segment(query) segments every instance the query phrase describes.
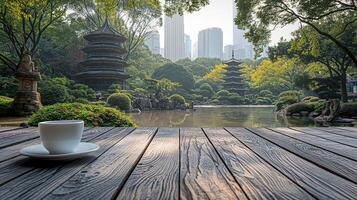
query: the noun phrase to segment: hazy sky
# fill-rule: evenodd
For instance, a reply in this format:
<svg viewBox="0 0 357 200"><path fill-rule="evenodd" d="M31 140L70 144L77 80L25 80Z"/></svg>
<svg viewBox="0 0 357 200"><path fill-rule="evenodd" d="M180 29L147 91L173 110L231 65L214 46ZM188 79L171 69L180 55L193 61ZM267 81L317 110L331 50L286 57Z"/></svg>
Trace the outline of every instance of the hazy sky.
<svg viewBox="0 0 357 200"><path fill-rule="evenodd" d="M210 0L210 4L204 7L199 11L189 14L184 14L185 32L186 34L190 35L192 42L192 46L197 40L198 32L206 28L213 27L218 27L222 29L223 35L224 45L233 44L233 29L232 25L233 15L233 0ZM280 39L282 37L289 39L292 35L290 33L297 29L298 25L290 25L282 28L277 28L273 31L271 41L271 45L277 43ZM163 26L159 28L160 35L160 39L161 47L164 47L164 31Z"/></svg>

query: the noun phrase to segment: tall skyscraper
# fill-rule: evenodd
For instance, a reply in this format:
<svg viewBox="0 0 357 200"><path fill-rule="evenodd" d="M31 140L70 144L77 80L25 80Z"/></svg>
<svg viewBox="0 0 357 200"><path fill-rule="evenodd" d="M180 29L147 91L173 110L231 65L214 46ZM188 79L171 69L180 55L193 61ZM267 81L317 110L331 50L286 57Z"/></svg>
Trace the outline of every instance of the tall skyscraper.
<svg viewBox="0 0 357 200"><path fill-rule="evenodd" d="M222 58L223 50L223 33L221 29L219 28L209 28L202 30L199 32L198 39L198 57L199 57Z"/></svg>
<svg viewBox="0 0 357 200"><path fill-rule="evenodd" d="M185 46L184 42L185 38L184 33L184 17L176 14L171 17L165 16L164 21L164 33L165 31L164 40L164 57L174 62L180 59L185 58Z"/></svg>
<svg viewBox="0 0 357 200"><path fill-rule="evenodd" d="M234 50L233 45L228 45L224 46L224 54L223 59L226 60L230 60L232 57L232 51Z"/></svg>
<svg viewBox="0 0 357 200"><path fill-rule="evenodd" d="M193 45L193 47L192 58L195 59L198 57L198 44L196 41Z"/></svg>
<svg viewBox="0 0 357 200"><path fill-rule="evenodd" d="M233 27L233 44L235 51L235 58L238 59L243 59L247 58L250 59L254 59L254 53L253 46L244 36L244 35L246 31L238 28L235 24L233 19L235 18L237 14L237 10L235 5L234 0L233 1L233 17L232 21Z"/></svg>
<svg viewBox="0 0 357 200"><path fill-rule="evenodd" d="M148 47L153 54L160 54L160 35L158 31L154 31L152 32L145 38L144 42Z"/></svg>
<svg viewBox="0 0 357 200"><path fill-rule="evenodd" d="M192 44L190 36L185 34L185 41L184 39L185 47L185 57L191 59L191 48Z"/></svg>

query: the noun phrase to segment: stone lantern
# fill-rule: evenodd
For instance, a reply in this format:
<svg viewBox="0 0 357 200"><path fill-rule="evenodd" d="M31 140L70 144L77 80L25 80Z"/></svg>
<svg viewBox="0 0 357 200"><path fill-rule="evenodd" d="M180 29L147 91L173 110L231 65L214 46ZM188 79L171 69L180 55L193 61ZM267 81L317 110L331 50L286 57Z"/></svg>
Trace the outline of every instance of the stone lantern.
<svg viewBox="0 0 357 200"><path fill-rule="evenodd" d="M18 89L13 103L13 107L16 115L25 116L31 115L32 113L38 111L41 106L40 95L37 91L37 81L41 80L41 76L39 72L35 68L30 55L26 54L23 57L19 65L17 72L15 73L15 77L18 81Z"/></svg>

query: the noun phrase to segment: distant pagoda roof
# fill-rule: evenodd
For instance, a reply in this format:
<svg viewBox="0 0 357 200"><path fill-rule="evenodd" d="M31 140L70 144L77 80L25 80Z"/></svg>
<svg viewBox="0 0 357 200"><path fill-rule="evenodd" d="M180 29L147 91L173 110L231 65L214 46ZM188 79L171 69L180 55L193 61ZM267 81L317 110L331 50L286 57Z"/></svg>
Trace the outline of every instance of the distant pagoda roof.
<svg viewBox="0 0 357 200"><path fill-rule="evenodd" d="M87 40L90 41L95 41L99 39L108 39L112 40L125 41L126 39L125 37L113 28L110 26L107 16L104 22L100 28L92 32L83 37Z"/></svg>

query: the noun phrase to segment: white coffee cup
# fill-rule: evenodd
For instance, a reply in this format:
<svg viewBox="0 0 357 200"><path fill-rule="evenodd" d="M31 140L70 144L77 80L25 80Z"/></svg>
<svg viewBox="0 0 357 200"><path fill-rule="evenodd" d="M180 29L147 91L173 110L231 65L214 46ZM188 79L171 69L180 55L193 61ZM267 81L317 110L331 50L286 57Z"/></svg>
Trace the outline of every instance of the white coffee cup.
<svg viewBox="0 0 357 200"><path fill-rule="evenodd" d="M84 122L81 120L61 120L57 121L45 121L39 123L40 135L41 140L44 147L48 150L50 154L61 154L72 153L79 144L81 140L82 135L84 128Z"/></svg>

